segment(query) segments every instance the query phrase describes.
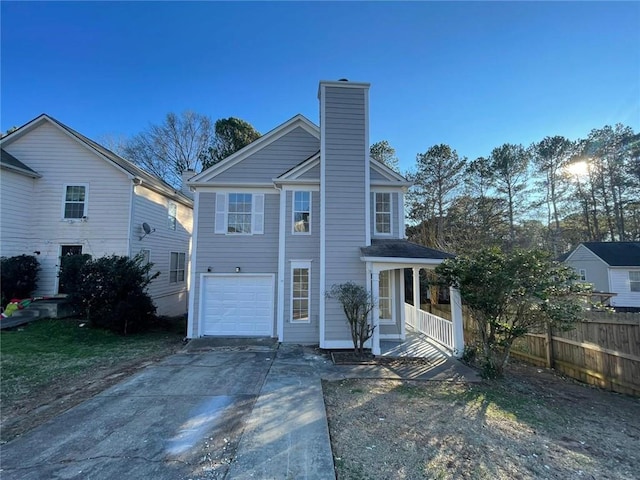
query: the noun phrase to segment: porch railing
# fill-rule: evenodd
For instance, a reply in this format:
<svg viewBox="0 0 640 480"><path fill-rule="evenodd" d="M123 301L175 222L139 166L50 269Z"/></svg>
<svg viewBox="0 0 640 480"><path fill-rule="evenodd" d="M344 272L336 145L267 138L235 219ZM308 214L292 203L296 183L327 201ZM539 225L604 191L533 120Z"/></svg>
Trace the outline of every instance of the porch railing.
<svg viewBox="0 0 640 480"><path fill-rule="evenodd" d="M451 350L454 348L453 339L453 322L437 316L417 308L410 304L405 303L405 317L406 323L412 327L417 331L424 334L437 341Z"/></svg>

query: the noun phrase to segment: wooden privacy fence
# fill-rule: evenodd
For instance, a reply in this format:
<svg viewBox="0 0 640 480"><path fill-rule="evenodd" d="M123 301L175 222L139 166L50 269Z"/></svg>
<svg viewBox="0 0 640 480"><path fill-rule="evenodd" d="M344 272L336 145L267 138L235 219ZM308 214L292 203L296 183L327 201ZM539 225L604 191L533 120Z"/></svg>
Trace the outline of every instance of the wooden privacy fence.
<svg viewBox="0 0 640 480"><path fill-rule="evenodd" d="M517 340L512 347L511 356L539 366L544 366L581 381L617 392L640 396L640 313L584 312L582 321L576 323L574 329L567 331L552 329L540 334L528 334ZM475 326L465 305L463 309L465 343L469 344L477 337ZM433 305L432 308L424 308L442 317L449 318L448 305Z"/></svg>

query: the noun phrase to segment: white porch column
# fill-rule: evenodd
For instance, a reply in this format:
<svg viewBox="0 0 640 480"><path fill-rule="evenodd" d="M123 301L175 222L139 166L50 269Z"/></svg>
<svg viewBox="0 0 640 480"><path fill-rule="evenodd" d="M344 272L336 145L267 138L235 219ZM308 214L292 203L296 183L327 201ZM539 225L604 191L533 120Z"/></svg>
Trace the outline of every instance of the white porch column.
<svg viewBox="0 0 640 480"><path fill-rule="evenodd" d="M380 328L379 319L380 315L379 302L379 271L373 268L371 275L371 292L373 301L372 320L372 326L374 327L372 339L372 355L381 355L380 342Z"/></svg>
<svg viewBox="0 0 640 480"><path fill-rule="evenodd" d="M419 274L420 268L414 267L412 268L413 274L413 298L414 306L416 310L420 309L420 283Z"/></svg>
<svg viewBox="0 0 640 480"><path fill-rule="evenodd" d="M461 298L459 290L453 287L450 287L450 300L451 312L453 327L453 353L456 358L461 358L464 350L464 330L462 306Z"/></svg>

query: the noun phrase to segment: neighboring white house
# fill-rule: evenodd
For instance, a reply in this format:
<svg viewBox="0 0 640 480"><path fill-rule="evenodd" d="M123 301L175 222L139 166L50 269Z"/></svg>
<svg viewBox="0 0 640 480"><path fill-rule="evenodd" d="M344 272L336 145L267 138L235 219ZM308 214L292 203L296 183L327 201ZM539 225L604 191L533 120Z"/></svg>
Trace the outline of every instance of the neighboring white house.
<svg viewBox="0 0 640 480"><path fill-rule="evenodd" d="M405 333L404 268L412 268L416 279L419 268L433 268L451 255L408 242L405 237L404 196L410 184L405 178L369 157L369 84L343 81L324 81L319 84L320 127L298 114L221 162L195 176L188 182L195 192L194 228L188 336L272 336L283 342L318 344L323 348L352 348L353 344L341 305L324 295L333 285L351 281L367 287L377 301L371 321L376 327L371 344L374 353L379 353L379 339L404 339Z"/></svg>
<svg viewBox="0 0 640 480"><path fill-rule="evenodd" d="M583 281L593 284L595 292L613 293L610 302L611 306L621 308L640 308L640 242L583 242L561 260L571 266L578 274Z"/></svg>
<svg viewBox="0 0 640 480"><path fill-rule="evenodd" d="M1 203L0 256L11 256L23 254L36 255L42 267L36 295L49 295L59 293L58 274L61 256L84 253L96 258L113 254L132 256L141 252L154 264L153 270L162 274L150 284L149 292L161 315L183 315L187 309L188 275L188 260L193 221L193 201L188 196L49 116L43 114L1 139L2 158L1 167ZM151 233L146 235L142 226L146 223Z"/></svg>

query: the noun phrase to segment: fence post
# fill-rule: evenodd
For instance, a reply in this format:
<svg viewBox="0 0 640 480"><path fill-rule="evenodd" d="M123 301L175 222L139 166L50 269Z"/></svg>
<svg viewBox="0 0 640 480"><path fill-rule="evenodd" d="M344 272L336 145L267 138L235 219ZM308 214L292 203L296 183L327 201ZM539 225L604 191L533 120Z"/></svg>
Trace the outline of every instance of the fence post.
<svg viewBox="0 0 640 480"><path fill-rule="evenodd" d="M553 336L551 324L547 322L545 334L546 359L547 368L554 368L554 363L553 340Z"/></svg>
<svg viewBox="0 0 640 480"><path fill-rule="evenodd" d="M456 358L461 358L464 352L464 337L463 324L462 303L459 290L453 287L450 287L450 301L452 322L453 334L453 353Z"/></svg>

